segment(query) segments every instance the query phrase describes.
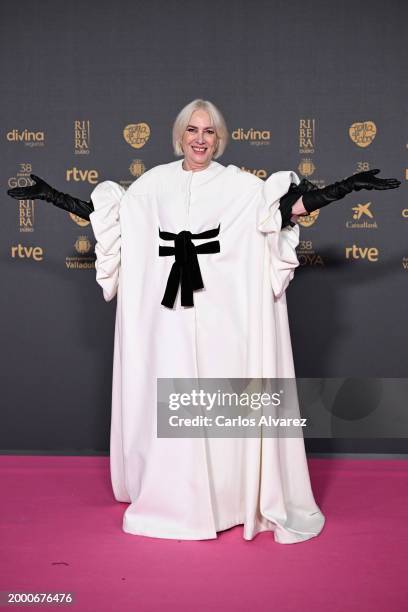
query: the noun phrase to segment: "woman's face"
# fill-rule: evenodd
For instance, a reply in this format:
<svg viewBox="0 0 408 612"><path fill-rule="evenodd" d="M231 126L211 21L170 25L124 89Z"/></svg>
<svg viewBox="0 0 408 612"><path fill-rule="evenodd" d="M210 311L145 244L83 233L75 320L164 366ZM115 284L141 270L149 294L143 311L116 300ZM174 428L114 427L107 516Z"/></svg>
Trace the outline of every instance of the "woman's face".
<svg viewBox="0 0 408 612"><path fill-rule="evenodd" d="M183 167L187 170L198 170L206 168L209 164L215 152L217 144L217 137L215 129L212 125L211 119L206 111L200 109L193 112L190 119L183 136L181 144L184 154L184 158Z"/></svg>

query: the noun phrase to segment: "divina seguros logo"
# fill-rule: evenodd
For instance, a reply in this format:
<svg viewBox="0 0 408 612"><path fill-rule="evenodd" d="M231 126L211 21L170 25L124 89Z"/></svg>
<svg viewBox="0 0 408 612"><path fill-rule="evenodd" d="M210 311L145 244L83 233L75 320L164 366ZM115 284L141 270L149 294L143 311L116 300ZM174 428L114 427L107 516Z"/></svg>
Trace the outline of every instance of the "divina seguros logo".
<svg viewBox="0 0 408 612"><path fill-rule="evenodd" d="M40 146L44 146L45 138L45 133L42 131L31 131L27 129L20 130L18 129L13 129L6 133L6 137L7 141L15 143L19 143L23 142L25 146L34 147Z"/></svg>
<svg viewBox="0 0 408 612"><path fill-rule="evenodd" d="M263 130L252 128L246 129L240 128L236 128L231 132L231 136L232 140L248 142L251 145L258 146L270 145L271 133L269 130Z"/></svg>

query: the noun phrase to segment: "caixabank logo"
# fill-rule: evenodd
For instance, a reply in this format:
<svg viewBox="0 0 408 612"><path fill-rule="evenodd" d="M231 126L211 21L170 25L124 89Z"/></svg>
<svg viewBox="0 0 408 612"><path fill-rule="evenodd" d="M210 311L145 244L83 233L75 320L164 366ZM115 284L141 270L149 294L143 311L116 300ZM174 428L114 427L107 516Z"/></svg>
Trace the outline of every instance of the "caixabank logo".
<svg viewBox="0 0 408 612"><path fill-rule="evenodd" d="M146 122L142 122L135 124L128 124L123 130L123 136L126 142L132 147L138 149L142 148L146 144L150 137L151 132L150 127Z"/></svg>
<svg viewBox="0 0 408 612"><path fill-rule="evenodd" d="M23 144L29 147L40 147L44 146L45 142L45 131L36 131L25 128L21 129L14 128L6 133L6 138L8 142L16 144Z"/></svg>
<svg viewBox="0 0 408 612"><path fill-rule="evenodd" d="M239 127L232 130L231 135L231 139L237 142L245 142L253 146L262 146L269 145L271 138L271 134L270 130L254 128L252 127L247 129Z"/></svg>
<svg viewBox="0 0 408 612"><path fill-rule="evenodd" d="M352 214L351 218L346 220L345 224L348 229L378 229L378 225L376 220L375 220L373 211L371 208L372 202L367 202L365 203L357 204L351 208Z"/></svg>

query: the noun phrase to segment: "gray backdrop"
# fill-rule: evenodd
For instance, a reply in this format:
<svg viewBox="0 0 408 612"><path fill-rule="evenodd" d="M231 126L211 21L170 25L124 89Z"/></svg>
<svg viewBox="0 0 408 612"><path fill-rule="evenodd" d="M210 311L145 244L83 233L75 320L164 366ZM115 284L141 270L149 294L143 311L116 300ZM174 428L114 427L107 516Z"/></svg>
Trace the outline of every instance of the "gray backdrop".
<svg viewBox="0 0 408 612"><path fill-rule="evenodd" d="M105 304L92 267L94 242L91 226L81 227L69 215L45 202L18 202L5 195L8 186L23 185L31 171L60 189L87 200L95 184L107 178L128 186L142 169L174 160L171 144L171 125L180 108L196 97L212 100L224 113L229 128L235 135L220 162L235 164L266 177L274 171L291 169L322 187L362 169L380 167L384 176L402 179L401 189L384 192L358 192L324 210L310 227L301 227L300 266L287 294L296 369L298 377L406 377L406 308L408 263L406 177L408 132L406 114L407 89L406 4L402 0L329 3L322 1L184 1L132 0L80 2L5 0L1 3L2 89L2 209L2 374L0 447L3 451L108 452L115 301ZM403 439L307 440L308 451L403 451L407 445ZM122 130L128 125L147 123L151 137L138 149L127 143ZM346 227L369 201L371 216L364 211L360 219L378 227ZM310 128L311 141L300 143L301 124ZM359 247L360 259L346 258L346 247Z"/></svg>

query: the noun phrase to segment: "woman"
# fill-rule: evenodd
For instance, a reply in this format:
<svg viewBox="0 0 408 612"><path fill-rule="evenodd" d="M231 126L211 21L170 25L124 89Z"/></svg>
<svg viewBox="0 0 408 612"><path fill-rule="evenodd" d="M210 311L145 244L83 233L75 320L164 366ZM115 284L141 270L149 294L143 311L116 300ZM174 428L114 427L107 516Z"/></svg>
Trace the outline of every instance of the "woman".
<svg viewBox="0 0 408 612"><path fill-rule="evenodd" d="M126 190L112 181L103 181L93 191L89 203L56 191L33 174L34 186L7 192L14 197L44 199L91 221L96 240L96 278L107 302L117 295L113 378L110 453L112 486L116 500L130 503L124 515L123 530L129 533L163 538L200 539L216 538L218 532L238 524L244 524L243 538L250 540L260 531L273 531L277 543L293 543L307 540L319 534L326 520L314 500L309 478L303 438L157 438L157 378L295 378L285 296L285 292L298 264L296 249L299 239L298 215L307 214L343 197L352 190L395 188L401 183L395 179L377 179L378 170L360 173L320 190L291 171L275 172L265 182L231 164L226 167L216 161L225 150L229 134L220 111L208 101L195 100L182 109L173 126L174 152L184 158L148 170Z"/></svg>

